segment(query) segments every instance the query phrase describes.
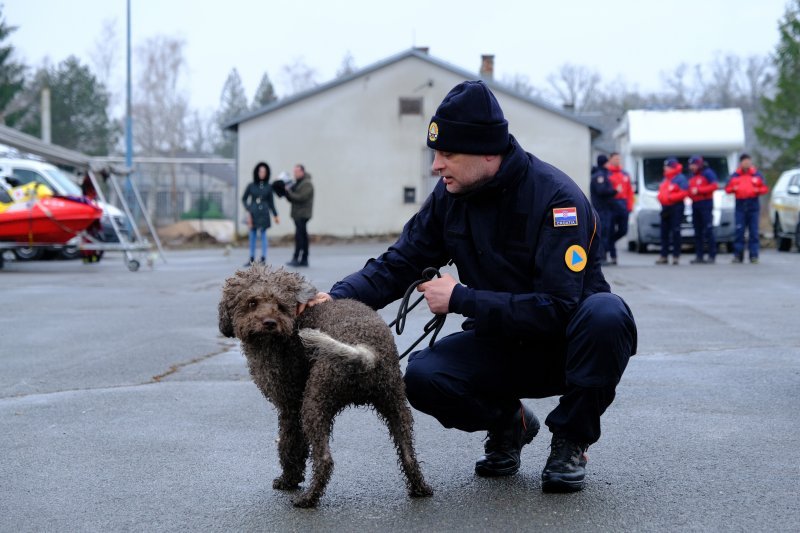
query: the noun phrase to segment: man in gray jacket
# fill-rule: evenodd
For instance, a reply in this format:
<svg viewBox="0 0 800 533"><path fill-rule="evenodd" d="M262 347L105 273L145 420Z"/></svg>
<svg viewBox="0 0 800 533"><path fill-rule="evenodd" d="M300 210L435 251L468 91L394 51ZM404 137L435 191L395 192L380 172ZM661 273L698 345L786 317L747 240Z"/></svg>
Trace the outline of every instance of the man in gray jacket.
<svg viewBox="0 0 800 533"><path fill-rule="evenodd" d="M295 248L292 260L286 263L290 266L299 267L308 267L309 241L306 223L311 219L312 213L314 190L311 181L311 175L306 172L303 164L296 164L293 171L295 183L290 187L286 188L285 196L291 204L291 216L294 221L296 229L295 238Z"/></svg>

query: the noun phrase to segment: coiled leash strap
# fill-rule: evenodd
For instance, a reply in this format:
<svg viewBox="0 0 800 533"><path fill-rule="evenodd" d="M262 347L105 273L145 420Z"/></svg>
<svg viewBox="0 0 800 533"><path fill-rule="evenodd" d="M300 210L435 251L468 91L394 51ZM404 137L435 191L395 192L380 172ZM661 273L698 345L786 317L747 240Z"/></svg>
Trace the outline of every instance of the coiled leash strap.
<svg viewBox="0 0 800 533"><path fill-rule="evenodd" d="M428 267L422 271L423 278L412 283L407 290L399 306L396 319L389 324L389 328L396 325L396 331L398 335L402 334L404 329L407 316L424 298L424 295L419 297L413 304L409 306L409 302L412 294L420 284L427 282L437 277L441 277L440 271L433 267ZM428 345L432 347L436 339L446 320L446 314L437 314L424 326L422 336L413 343L399 358L401 360L405 357L424 339L432 332L434 332Z"/></svg>

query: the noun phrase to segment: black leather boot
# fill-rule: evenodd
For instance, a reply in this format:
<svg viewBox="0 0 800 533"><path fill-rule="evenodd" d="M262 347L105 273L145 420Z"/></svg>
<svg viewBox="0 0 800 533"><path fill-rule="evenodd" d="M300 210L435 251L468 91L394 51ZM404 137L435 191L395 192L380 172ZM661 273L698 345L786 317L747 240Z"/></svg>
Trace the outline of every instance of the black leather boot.
<svg viewBox="0 0 800 533"><path fill-rule="evenodd" d="M492 477L513 475L519 470L520 462L520 453L523 446L530 443L539 431L540 423L532 411L520 402L520 407L506 424L496 429L488 432L485 447L485 454L476 462L475 469L476 474L483 477Z"/></svg>
<svg viewBox="0 0 800 533"><path fill-rule="evenodd" d="M574 492L582 490L584 486L585 468L588 458L586 454L587 446L574 442L554 434L551 443L551 451L545 467L542 473L542 491L547 492Z"/></svg>

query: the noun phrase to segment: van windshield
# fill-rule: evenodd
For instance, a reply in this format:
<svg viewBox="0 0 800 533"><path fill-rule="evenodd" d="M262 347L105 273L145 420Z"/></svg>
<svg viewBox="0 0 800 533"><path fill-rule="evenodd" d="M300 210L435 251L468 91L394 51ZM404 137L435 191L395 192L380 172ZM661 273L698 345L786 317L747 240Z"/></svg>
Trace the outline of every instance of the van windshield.
<svg viewBox="0 0 800 533"><path fill-rule="evenodd" d="M643 172L645 189L657 191L663 178L663 168L666 157L658 158L645 158L643 161ZM703 156L706 163L716 174L719 182L721 188L727 183L730 173L728 166L727 158L719 156ZM690 156L681 156L676 157L683 166L683 173L688 176L691 172L688 165L688 160Z"/></svg>

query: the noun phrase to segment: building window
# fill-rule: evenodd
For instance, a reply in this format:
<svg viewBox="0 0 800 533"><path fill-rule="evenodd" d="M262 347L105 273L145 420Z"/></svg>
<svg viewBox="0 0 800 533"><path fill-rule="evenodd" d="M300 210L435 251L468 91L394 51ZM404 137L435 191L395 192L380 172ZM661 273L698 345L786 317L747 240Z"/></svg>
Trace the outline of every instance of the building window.
<svg viewBox="0 0 800 533"><path fill-rule="evenodd" d="M403 194L405 204L411 204L416 203L416 188L412 187L405 187L404 190L404 196Z"/></svg>
<svg viewBox="0 0 800 533"><path fill-rule="evenodd" d="M422 115L423 111L423 101L422 97L399 97L399 109L400 115Z"/></svg>

